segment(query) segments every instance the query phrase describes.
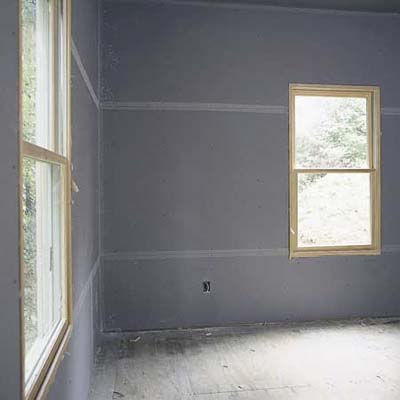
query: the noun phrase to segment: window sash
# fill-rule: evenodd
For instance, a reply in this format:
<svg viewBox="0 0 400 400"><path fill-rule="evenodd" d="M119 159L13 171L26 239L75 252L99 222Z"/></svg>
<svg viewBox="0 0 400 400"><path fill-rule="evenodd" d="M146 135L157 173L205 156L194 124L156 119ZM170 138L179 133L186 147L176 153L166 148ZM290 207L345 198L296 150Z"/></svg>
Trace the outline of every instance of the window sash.
<svg viewBox="0 0 400 400"><path fill-rule="evenodd" d="M41 343L35 343L31 351L24 353L24 364L36 366L31 376L24 379L25 391L26 399L34 398L34 394L38 389L52 362L52 358L59 347L65 336L71 323L71 315L69 305L70 300L69 275L69 256L70 246L69 239L70 219L69 212L70 214L68 194L70 190L68 175L69 164L67 159L57 154L28 142L23 142L22 147L22 159L29 158L42 163L50 165L58 165L60 168L61 192L60 211L61 215L60 226L61 233L60 242L60 249L62 253L60 270L61 278L61 294L62 298L61 311L61 318L49 334L41 339ZM40 331L40 323L45 324L50 321L38 319L39 329ZM47 345L44 351L40 355L40 350L44 349L43 342L47 339ZM42 296L39 295L38 301L40 304Z"/></svg>
<svg viewBox="0 0 400 400"><path fill-rule="evenodd" d="M62 45L68 41L66 36L67 26L66 16L68 0L43 0L37 3L37 13L35 21L35 63L37 67L35 75L35 89L34 96L36 100L36 117L35 122L36 134L33 140L28 142L66 157L67 145L67 120L65 115L67 92L67 50Z"/></svg>
<svg viewBox="0 0 400 400"><path fill-rule="evenodd" d="M374 250L377 246L377 241L379 238L377 230L375 229L376 223L376 218L374 200L376 197L376 184L377 176L375 170L367 169L368 170L361 169L359 170L349 169L331 170L323 169L314 169L310 170L299 170L293 171L291 180L294 182L295 188L295 201L294 203L295 211L292 215L290 227L290 234L294 236L294 249L298 252L315 252L322 251L326 252L330 251L351 250L349 249L358 250ZM341 173L346 174L369 174L370 178L369 194L370 202L370 218L371 240L371 244L365 245L352 245L312 246L308 247L304 246L298 246L298 209L299 205L298 200L298 174L307 174L308 173L312 174L317 173L323 173L327 175Z"/></svg>
<svg viewBox="0 0 400 400"><path fill-rule="evenodd" d="M70 297L70 286L69 282L70 268L70 256L69 258L70 244L69 234L70 226L70 202L68 194L70 190L68 169L69 165L68 159L41 147L32 144L28 142L22 142L22 159L29 158L42 163L50 165L58 165L60 168L60 179L62 187L60 195L62 196L60 203L61 209L60 231L61 231L60 243L62 255L61 260L60 273L62 277L61 282L61 290L62 302L61 306L62 314L61 318L57 324L46 337L41 338L41 343L37 343L33 345L33 349L28 353L24 353L24 364L35 365L32 376L24 378L25 395L27 399L34 398L34 394L39 388L52 362L54 355L64 338L71 324ZM40 349L43 349L43 341L47 339L47 346L40 355ZM46 323L46 321L38 321L39 326L41 322ZM53 230L53 225L49 229Z"/></svg>
<svg viewBox="0 0 400 400"><path fill-rule="evenodd" d="M20 301L21 319L21 387L24 387L24 399L33 399L46 393L71 335L72 319L71 251L71 174L70 151L71 146L70 135L70 88L69 84L70 76L70 0L46 0L50 6L50 16L48 24L49 33L44 32L44 36L49 36L49 66L43 66L43 60L37 60L38 68L48 72L48 78L49 84L42 86L45 90L40 94L44 102L49 109L46 118L46 124L37 124L36 129L44 128L42 132L48 131L49 140L41 145L23 140L23 85L21 84L20 98L21 118L20 151L20 231L21 289L22 297ZM46 337L41 339L48 343L41 355L38 350L44 348L38 343L34 344L30 352L26 355L25 348L23 283L24 269L23 261L24 241L22 198L23 183L22 164L25 157L47 164L59 165L60 169L60 180L61 190L60 209L61 263L59 272L62 276L61 283L62 302L61 307L61 317ZM25 363L36 363L37 367L29 380L24 379ZM20 81L24 83L23 66L23 53L20 53ZM21 46L23 50L23 37L21 33ZM37 108L34 112L42 112ZM45 74L39 71L39 75Z"/></svg>
<svg viewBox="0 0 400 400"><path fill-rule="evenodd" d="M376 255L381 253L381 234L380 227L381 221L380 206L380 110L379 87L358 86L314 85L291 84L289 88L289 257L312 257L330 255ZM298 247L298 177L299 173L322 173L326 174L335 173L370 173L370 181L371 245L315 246L311 247ZM368 151L369 168L296 168L295 125L295 96L343 97L358 97L367 99L367 117Z"/></svg>
<svg viewBox="0 0 400 400"><path fill-rule="evenodd" d="M37 383L43 380L44 376L52 362L51 355L55 353L68 331L68 320L64 318L60 321L48 335L36 341L35 342L32 348L25 356L25 362L30 365L34 364L32 376L25 382L25 394L26 398L34 398L33 394L38 390ZM43 352L40 351L44 348Z"/></svg>

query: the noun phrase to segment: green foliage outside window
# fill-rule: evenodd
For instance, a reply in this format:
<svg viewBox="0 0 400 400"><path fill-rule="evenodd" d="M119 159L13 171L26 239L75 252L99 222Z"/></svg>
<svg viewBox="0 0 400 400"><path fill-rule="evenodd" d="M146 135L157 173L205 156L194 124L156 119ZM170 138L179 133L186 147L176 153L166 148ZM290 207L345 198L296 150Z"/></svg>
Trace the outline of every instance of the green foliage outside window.
<svg viewBox="0 0 400 400"><path fill-rule="evenodd" d="M26 158L23 163L23 205L24 249L23 262L24 260L24 302L25 344L26 350L28 352L37 334L37 298L36 294L37 286L36 261L36 201L35 162ZM22 62L22 70L23 74L22 85L22 103L23 121L22 132L23 140L32 142L35 138L36 126L36 15L36 0L26 0L22 2L22 37L23 41Z"/></svg>

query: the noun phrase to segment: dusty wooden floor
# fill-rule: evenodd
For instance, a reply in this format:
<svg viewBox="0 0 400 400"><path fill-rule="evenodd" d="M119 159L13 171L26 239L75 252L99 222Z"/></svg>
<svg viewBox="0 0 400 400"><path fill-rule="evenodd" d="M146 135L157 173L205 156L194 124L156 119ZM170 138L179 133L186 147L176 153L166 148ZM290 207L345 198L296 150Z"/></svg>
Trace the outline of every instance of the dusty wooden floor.
<svg viewBox="0 0 400 400"><path fill-rule="evenodd" d="M395 320L362 320L364 321L295 324L155 332L114 335L107 336L99 355L90 400L133 399L158 400L257 400L267 399L282 400L342 400L400 400L400 322Z"/></svg>

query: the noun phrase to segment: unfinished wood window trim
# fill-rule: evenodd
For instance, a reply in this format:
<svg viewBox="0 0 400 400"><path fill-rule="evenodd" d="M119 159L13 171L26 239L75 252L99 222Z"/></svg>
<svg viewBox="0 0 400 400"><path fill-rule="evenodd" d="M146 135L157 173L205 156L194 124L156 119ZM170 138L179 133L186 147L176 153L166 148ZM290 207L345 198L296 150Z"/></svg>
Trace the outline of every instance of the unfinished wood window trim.
<svg viewBox="0 0 400 400"><path fill-rule="evenodd" d="M36 145L29 142L23 141L22 146L23 155L30 158L47 163L50 163L58 165L67 166L68 164L68 159L65 157L59 154Z"/></svg>
<svg viewBox="0 0 400 400"><path fill-rule="evenodd" d="M70 122L70 106L71 46L70 42L71 22L71 7L70 0L48 0L50 5L50 37L51 46L49 72L50 89L49 93L50 109L50 118L49 129L50 135L49 148L38 145L24 140L23 133L23 50L22 15L23 0L18 0L19 12L19 147L19 208L20 296L20 394L21 400L45 399L56 374L59 365L62 360L72 332L72 281L71 258L71 145ZM61 184L60 188L61 248L61 288L63 295L61 318L57 326L53 328L49 342L41 357L41 366L39 371L33 375L32 380L27 387L25 376L25 359L24 298L24 239L23 216L23 164L25 158L51 165L59 166ZM59 97L59 79L61 75L64 80L64 97ZM64 135L64 148L59 144L59 129L63 129ZM61 108L62 106L65 117L59 126ZM63 30L62 41L59 36L60 30ZM64 59L60 58L62 49Z"/></svg>
<svg viewBox="0 0 400 400"><path fill-rule="evenodd" d="M370 86L330 85L296 84L289 84L289 91L289 254L289 258L304 257L315 257L335 255L381 255L381 201L380 197L381 185L381 124L380 101L380 87ZM370 179L371 245L363 245L323 246L307 247L298 247L298 174L303 173L322 173L369 173ZM305 96L342 97L365 98L367 102L368 146L368 156L369 168L339 168L335 169L323 168L296 168L295 161L295 99L297 95Z"/></svg>

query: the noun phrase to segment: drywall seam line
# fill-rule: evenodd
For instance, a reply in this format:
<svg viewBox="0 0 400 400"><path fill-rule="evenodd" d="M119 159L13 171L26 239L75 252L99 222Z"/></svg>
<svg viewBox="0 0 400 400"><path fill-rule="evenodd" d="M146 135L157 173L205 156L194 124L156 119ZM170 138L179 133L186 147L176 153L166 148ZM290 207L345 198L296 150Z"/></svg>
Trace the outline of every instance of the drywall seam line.
<svg viewBox="0 0 400 400"><path fill-rule="evenodd" d="M382 115L393 116L400 116L400 107L385 107L381 109L381 111Z"/></svg>
<svg viewBox="0 0 400 400"><path fill-rule="evenodd" d="M104 192L103 181L103 155L104 151L103 142L103 111L99 103L98 116L98 176L99 181L98 200L98 239L99 253L102 254L103 250L103 206L104 202L103 197ZM99 0L98 5L98 94L101 100L102 92L103 59L102 54L103 30L103 2ZM104 330L104 319L103 310L105 310L103 293L104 293L101 265L100 261L100 270L99 272L100 276L98 289L99 293L100 311L98 316L99 318L99 328L101 332Z"/></svg>
<svg viewBox="0 0 400 400"><path fill-rule="evenodd" d="M99 107L97 117L98 126L97 127L98 153L98 188L99 186L98 195L98 246L100 254L102 253L102 223L101 219L102 201L102 169L101 165L102 159L102 146L101 142L102 132L101 128L102 126L102 112L101 107ZM102 1L99 1L97 10L98 14L97 23L98 24L97 29L98 40L97 47L97 88L99 96L101 96L101 85L102 63L101 39L102 37Z"/></svg>
<svg viewBox="0 0 400 400"><path fill-rule="evenodd" d="M273 12L284 12L323 15L348 16L395 17L399 17L400 13L396 12L389 12L350 10L328 9L309 8L291 7L271 5L257 3L251 4L245 1L232 3L222 1L202 0L144 0L105 0L105 3L125 3L160 4L180 6L189 6L204 7L221 8L237 10L251 10Z"/></svg>
<svg viewBox="0 0 400 400"><path fill-rule="evenodd" d="M132 252L108 253L104 253L101 258L106 261L142 260L173 259L202 258L218 258L235 257L258 256L281 256L288 255L288 250L284 248L278 248L274 249L241 249L219 250L195 250L173 251L154 251Z"/></svg>
<svg viewBox="0 0 400 400"><path fill-rule="evenodd" d="M94 90L89 77L83 64L82 60L80 56L77 48L75 44L74 40L71 40L71 44L72 54L75 61L77 65L83 79L90 94L92 99L94 102L98 110L100 109L100 103L98 98Z"/></svg>
<svg viewBox="0 0 400 400"><path fill-rule="evenodd" d="M288 114L288 107L279 105L262 105L240 104L216 103L186 102L164 102L152 101L150 102L103 102L100 107L104 110L119 110L142 111L194 111L227 112L241 112L250 113L273 114Z"/></svg>
<svg viewBox="0 0 400 400"><path fill-rule="evenodd" d="M217 258L240 257L249 257L288 256L288 248L275 248L273 249L240 249L218 250L193 250L171 251L149 251L127 252L103 253L102 260L107 261L120 261L143 260L154 260L177 259L206 258ZM385 245L382 250L382 254L400 253L400 245Z"/></svg>
<svg viewBox="0 0 400 400"><path fill-rule="evenodd" d="M382 251L382 253L388 254L395 253L399 253L400 251L400 244L390 244L392 245L387 245L383 246Z"/></svg>
<svg viewBox="0 0 400 400"><path fill-rule="evenodd" d="M129 102L108 101L101 103L101 109L106 110L146 111L185 111L202 112L206 111L213 112L240 112L249 113L272 114L288 114L288 107L281 105L264 105L244 104L222 103L181 102L161 102L157 101L141 102ZM385 115L400 116L400 107L383 107L380 114Z"/></svg>
<svg viewBox="0 0 400 400"><path fill-rule="evenodd" d="M87 296L90 293L93 282L96 275L99 269L100 265L100 256L98 256L95 262L92 267L91 271L87 280L79 296L78 300L74 306L73 311L73 323L75 324L77 321L80 315Z"/></svg>

